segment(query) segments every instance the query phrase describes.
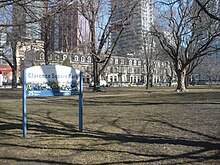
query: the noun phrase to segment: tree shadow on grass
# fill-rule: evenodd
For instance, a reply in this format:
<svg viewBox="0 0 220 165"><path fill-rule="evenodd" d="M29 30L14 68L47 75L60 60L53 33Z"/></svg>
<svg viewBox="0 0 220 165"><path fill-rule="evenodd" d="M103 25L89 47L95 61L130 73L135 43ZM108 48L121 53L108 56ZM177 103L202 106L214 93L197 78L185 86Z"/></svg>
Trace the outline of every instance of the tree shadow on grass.
<svg viewBox="0 0 220 165"><path fill-rule="evenodd" d="M83 164L70 163L62 161L48 160L35 159L23 158L7 157L0 157L0 160L12 160L17 162L28 163L33 162L31 163L36 163L40 164L43 163L51 164L64 165L81 165Z"/></svg>
<svg viewBox="0 0 220 165"><path fill-rule="evenodd" d="M86 105L98 106L99 107L104 105L107 106L105 105L118 106L137 106L154 105L190 105L188 104L197 105L201 105L205 104L218 105L220 106L220 102L202 102L186 101L177 102L173 101L165 101L151 102L153 101L145 102L138 102L128 101L112 102L107 102L109 101L103 102L92 101L88 101L83 105L87 106Z"/></svg>
<svg viewBox="0 0 220 165"><path fill-rule="evenodd" d="M179 159L186 159L185 163L202 162L211 160L212 161L220 161L220 147L219 138L214 137L195 131L190 130L183 127L172 124L159 120L152 120L160 124L164 124L172 128L179 129L177 130L195 134L204 138L208 138L212 141L198 140L188 139L181 137L182 138L177 138L170 136L159 136L161 135L153 136L142 135L132 134L129 130L125 133L114 133L99 131L90 130L86 130L82 133L78 132L72 125L51 117L50 113L47 113L47 116L41 120L49 119L49 124L45 124L44 122L38 120L30 119L35 124L29 124L29 130L41 132L40 138L51 136L53 137L62 136L66 138L70 138L73 140L77 137L81 137L90 138L98 142L101 141L108 143L107 145L115 144L127 146L131 143L138 144L161 145L180 146L192 148L193 146L193 151L189 149L189 150L183 153L170 154L157 152L153 153L147 153L139 151L129 151L121 149L98 148L94 148L92 143L84 148L72 148L68 146L61 147L57 147L55 143L53 146L41 146L37 145L8 143L0 142L0 146L10 147L39 149L47 149L52 151L55 150L68 150L72 151L76 153L87 152L109 152L115 154L119 154L119 153L132 155L137 156L145 157L145 160L133 160L115 161L99 163L99 165L116 164L123 164L146 163L160 163L166 161L171 164ZM54 164L73 164L67 162L52 160L45 160L37 158L35 159L23 158L19 158L7 156L0 157L1 160L13 160L19 162L32 162ZM15 123L5 123L0 129L1 133L8 130L21 128L19 124ZM124 129L115 124L118 121L112 121L111 126L119 128ZM214 154L210 154L203 156L208 152L214 152ZM101 143L99 145L104 146L105 144Z"/></svg>
<svg viewBox="0 0 220 165"><path fill-rule="evenodd" d="M147 102L141 101L131 101L133 100L128 101L118 100L117 102L115 101L102 100L98 101L99 100L93 100L89 99L84 102L84 106L92 106L96 107L109 106L139 106L158 105L190 105L188 104L195 105L203 105L207 104L214 105L219 105L220 107L220 101L217 102L213 101L175 101L170 100L152 101L145 101ZM73 100L70 104L70 100L67 100L63 99L62 103L61 101L57 102L57 100L52 100L46 101L46 103L55 104L53 105L62 106L69 105L74 106L78 106L78 102L77 100ZM40 103L32 103L31 105L37 106Z"/></svg>
<svg viewBox="0 0 220 165"><path fill-rule="evenodd" d="M147 160L133 160L116 161L100 163L100 165L111 164L122 164L145 163L156 163L162 161L168 161L172 162L178 159L188 159L187 163L198 162L196 163L211 160L220 160L220 144L216 143L200 141L187 140L181 139L165 138L150 136L141 136L133 135L117 134L101 132L92 132L92 134L88 133L80 134L79 133L77 137L83 137L96 139L100 140L104 140L112 143L113 144L116 142L119 146L122 142L125 145L130 142L135 143L139 143L152 144L156 145L160 144L179 145L189 147L196 147L196 150L190 152L186 152L181 154L172 155L166 154L156 154L158 153L153 154L128 151L119 150L115 149L89 149L89 145L87 149L72 149L68 147L46 147L48 148L43 147L28 145L1 143L0 141L0 145L5 146L12 146L21 147L29 149L47 149L52 151L55 150L69 150L74 151L79 153L86 152L110 152L116 154L122 153L123 154L127 154L135 156L140 156L148 158ZM10 157L1 157L0 159L7 160L14 160L24 162L33 162L54 164L70 164L72 163L64 162L47 160L33 159L25 159ZM217 151L215 154L207 156L202 156L204 152ZM75 137L77 133L73 135L69 134L69 137ZM51 131L54 133L55 131Z"/></svg>

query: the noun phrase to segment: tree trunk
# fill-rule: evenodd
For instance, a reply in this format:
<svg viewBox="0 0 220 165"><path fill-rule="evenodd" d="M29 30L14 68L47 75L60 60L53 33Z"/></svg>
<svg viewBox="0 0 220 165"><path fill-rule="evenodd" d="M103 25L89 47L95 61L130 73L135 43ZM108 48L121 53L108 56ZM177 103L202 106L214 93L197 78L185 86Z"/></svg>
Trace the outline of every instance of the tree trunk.
<svg viewBox="0 0 220 165"><path fill-rule="evenodd" d="M96 68L97 68L96 65L97 64L95 60L95 56L93 54L92 58L93 56L93 92L97 91L96 90L96 83L97 83L96 79L97 75Z"/></svg>
<svg viewBox="0 0 220 165"><path fill-rule="evenodd" d="M168 76L169 81L168 79L169 87L173 86L172 85L172 80L171 76Z"/></svg>
<svg viewBox="0 0 220 165"><path fill-rule="evenodd" d="M12 69L12 86L13 90L15 88L17 88L17 69L18 68L14 67Z"/></svg>
<svg viewBox="0 0 220 165"><path fill-rule="evenodd" d="M149 85L150 73L150 68L149 63L150 65L149 59L146 59L146 64L147 74L147 78L146 89L149 89ZM145 47L145 49L146 49L146 48Z"/></svg>
<svg viewBox="0 0 220 165"><path fill-rule="evenodd" d="M13 65L11 66L12 70L12 88L17 88L17 62L16 53L17 45L17 41L13 41L11 44L12 48L13 60Z"/></svg>
<svg viewBox="0 0 220 165"><path fill-rule="evenodd" d="M190 79L188 78L191 76L187 75L186 77L185 84L186 88L188 88Z"/></svg>
<svg viewBox="0 0 220 165"><path fill-rule="evenodd" d="M146 89L149 89L149 81L150 75L151 74L147 73L147 80L146 85Z"/></svg>
<svg viewBox="0 0 220 165"><path fill-rule="evenodd" d="M46 48L45 50L44 57L45 61L45 65L49 65L48 50Z"/></svg>
<svg viewBox="0 0 220 165"><path fill-rule="evenodd" d="M148 76L150 76L149 83L150 83L150 87L153 87L153 73L152 73Z"/></svg>
<svg viewBox="0 0 220 165"><path fill-rule="evenodd" d="M176 90L178 92L186 92L187 91L186 88L186 82L185 84L186 78L186 69L179 70L179 69L175 72L177 73L178 83Z"/></svg>
<svg viewBox="0 0 220 165"><path fill-rule="evenodd" d="M100 85L99 81L100 83L99 79L98 70L98 62L96 62L95 58L94 60L95 56L93 56L93 83L94 81L93 90L94 92L97 91L97 87Z"/></svg>
<svg viewBox="0 0 220 165"><path fill-rule="evenodd" d="M49 65L49 61L48 52L49 45L50 43L48 41L48 34L47 33L49 32L47 32L43 35L45 35L44 38L44 59L45 65Z"/></svg>

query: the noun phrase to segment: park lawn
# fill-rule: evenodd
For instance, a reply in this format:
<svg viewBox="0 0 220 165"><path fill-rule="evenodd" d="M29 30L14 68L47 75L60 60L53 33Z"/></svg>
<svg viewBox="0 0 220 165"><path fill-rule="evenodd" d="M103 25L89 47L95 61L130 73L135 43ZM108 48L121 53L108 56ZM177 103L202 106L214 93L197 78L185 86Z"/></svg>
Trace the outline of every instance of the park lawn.
<svg viewBox="0 0 220 165"><path fill-rule="evenodd" d="M21 89L13 90L0 89L0 164L67 164L71 165L78 164L98 164L102 165L109 164L214 164L220 164L220 88L194 87L189 88L189 92L185 93L176 93L173 88L163 87L151 88L145 91L144 87L132 87L130 88L108 88L103 92L93 93L85 89L84 96L84 133L78 132L78 97L52 97L32 98L27 100L28 137L25 140L22 136L22 122Z"/></svg>

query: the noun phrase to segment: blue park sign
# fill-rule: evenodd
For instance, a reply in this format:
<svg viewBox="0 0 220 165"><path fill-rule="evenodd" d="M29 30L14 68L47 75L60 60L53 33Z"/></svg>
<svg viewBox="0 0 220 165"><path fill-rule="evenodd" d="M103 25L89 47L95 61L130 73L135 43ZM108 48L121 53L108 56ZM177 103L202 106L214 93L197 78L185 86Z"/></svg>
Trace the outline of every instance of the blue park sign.
<svg viewBox="0 0 220 165"><path fill-rule="evenodd" d="M23 123L23 137L26 138L27 136L27 124L26 103L26 98L29 97L55 96L67 96L78 95L79 97L79 131L82 132L83 130L83 85L82 72L81 72L77 69L65 66L55 65L46 65L42 66L36 66L25 69L24 68L23 75L23 97L22 106L23 111L22 115Z"/></svg>

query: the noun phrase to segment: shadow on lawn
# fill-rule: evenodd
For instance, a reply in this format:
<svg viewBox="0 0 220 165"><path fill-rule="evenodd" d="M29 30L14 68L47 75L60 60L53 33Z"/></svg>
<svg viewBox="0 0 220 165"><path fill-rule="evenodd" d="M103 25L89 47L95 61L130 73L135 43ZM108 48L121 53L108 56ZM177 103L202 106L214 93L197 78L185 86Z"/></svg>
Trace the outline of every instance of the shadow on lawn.
<svg viewBox="0 0 220 165"><path fill-rule="evenodd" d="M100 100L101 101L88 99L84 102L84 106L94 106L99 107L111 105L112 106L135 106L160 105L186 105L190 104L199 105L207 104L214 105L219 105L220 107L220 100L215 102L216 101L206 101L208 100L200 101L192 101L194 100L185 101L183 98L183 101L169 100L151 101L139 101L141 102L129 100L129 101L118 100L118 102L105 100L104 101ZM46 100L45 102L47 103L59 105L59 106L66 105L78 106L78 102L77 100L73 100L71 103L69 99L63 99L62 103L61 101L57 102L57 100L49 100L48 102L47 98L41 98L42 100L40 101ZM40 104L36 102L37 103L32 103L33 106L36 106Z"/></svg>
<svg viewBox="0 0 220 165"><path fill-rule="evenodd" d="M103 102L97 103L97 101L88 101L85 103L85 107L86 105L99 106L97 107L105 105L106 107L106 105L119 106L129 106L129 105L133 106L137 106L152 105L172 105L170 104L177 105L193 104L197 105L196 104L200 105L205 104L220 105L220 102L203 102L187 101L176 102L174 101L165 101L151 102L153 101L147 102L136 102L128 101L112 102Z"/></svg>
<svg viewBox="0 0 220 165"><path fill-rule="evenodd" d="M33 124L29 124L29 130L33 133L34 131L41 132L40 134L36 135L36 137L62 137L69 138L73 140L77 137L81 137L90 138L95 141L105 141L105 144L101 143L99 145L109 145L114 144L127 146L130 143L141 144L164 145L191 147L188 152L174 154L170 155L163 152L146 153L139 151L134 152L125 150L115 149L99 149L93 147L94 143L87 146L77 148L65 147L56 147L56 143L52 146L45 146L25 144L13 143L8 143L0 142L0 146L9 147L23 148L30 149L47 149L52 151L55 150L69 150L77 154L84 152L106 152L116 154L120 153L129 155L136 156L146 157L146 160L132 160L116 161L100 163L99 165L116 164L123 164L146 163L159 163L164 161L168 161L170 165L171 164L179 160L186 159L185 163L201 162L211 160L215 160L216 161L220 160L220 144L218 138L195 131L194 131L159 120L152 120L160 124L164 124L172 128L179 129L177 130L195 134L204 138L208 138L210 141L199 140L201 141L195 140L182 138L175 138L171 136L153 136L135 135L124 128L125 134L119 133L112 133L100 131L87 130L83 133L79 133L72 125L51 117L51 114L48 112L46 117L42 118L41 122L34 119L30 119ZM49 160L45 160L37 158L36 159L22 158L18 158L10 156L1 156L0 160L13 160L19 162L30 162L54 164L61 164L74 165L71 163L61 161ZM10 123L4 123L0 128L0 133L4 134L3 132L8 130L21 128L20 124ZM115 124L118 121L116 120L111 123L111 126L117 127L123 129ZM49 125L42 122L45 119L49 120ZM213 151L213 154L209 153ZM84 146L83 142L81 145ZM15 119L17 118L15 115Z"/></svg>

